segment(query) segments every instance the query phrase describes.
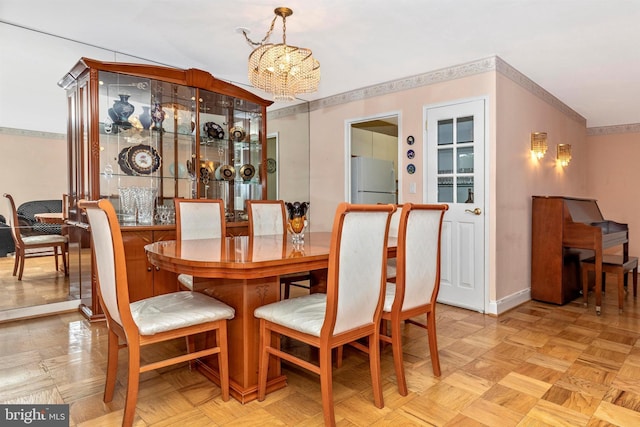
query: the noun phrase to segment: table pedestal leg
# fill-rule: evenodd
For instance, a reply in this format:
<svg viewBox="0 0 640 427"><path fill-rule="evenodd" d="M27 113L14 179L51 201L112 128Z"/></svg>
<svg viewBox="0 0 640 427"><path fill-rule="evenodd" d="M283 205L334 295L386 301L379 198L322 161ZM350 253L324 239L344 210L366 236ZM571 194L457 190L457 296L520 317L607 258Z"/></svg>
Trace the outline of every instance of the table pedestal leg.
<svg viewBox="0 0 640 427"><path fill-rule="evenodd" d="M194 290L202 292L226 303L235 309L235 318L229 321L228 330L230 389L230 394L240 402L245 403L257 398L259 347L259 322L253 315L255 308L279 300L279 281L277 277L255 279L202 279L194 278ZM279 361L275 357L270 359L267 393L286 386L286 378L282 375ZM200 360L199 369L206 376L219 384L217 361L217 355Z"/></svg>

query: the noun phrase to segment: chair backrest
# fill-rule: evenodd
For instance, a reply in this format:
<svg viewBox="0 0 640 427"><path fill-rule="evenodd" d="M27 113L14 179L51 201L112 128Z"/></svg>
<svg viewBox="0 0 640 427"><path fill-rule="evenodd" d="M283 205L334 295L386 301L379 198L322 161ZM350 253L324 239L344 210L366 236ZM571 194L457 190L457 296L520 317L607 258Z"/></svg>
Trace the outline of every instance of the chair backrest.
<svg viewBox="0 0 640 427"><path fill-rule="evenodd" d="M393 309L395 309L397 304L403 304L398 309L405 310L435 302L439 290L441 262L441 233L444 214L448 208L447 204L433 205L409 204L404 205L400 220L397 255L396 294Z"/></svg>
<svg viewBox="0 0 640 427"><path fill-rule="evenodd" d="M369 205L341 203L337 209L334 220L331 242L327 282L327 311L321 334L330 336L373 323L377 324L380 318L386 280L387 243L390 218L394 205Z"/></svg>
<svg viewBox="0 0 640 427"><path fill-rule="evenodd" d="M283 200L247 200L247 205L249 228L249 236L256 236L271 235L282 234L286 234L286 221L285 206Z"/></svg>
<svg viewBox="0 0 640 427"><path fill-rule="evenodd" d="M187 240L216 238L220 238L226 236L226 227L224 211L224 203L222 200L198 199L189 199L178 198L174 199L176 215L176 235L178 241Z"/></svg>
<svg viewBox="0 0 640 427"><path fill-rule="evenodd" d="M19 227L20 227L16 206L13 197L9 194L5 192L4 196L7 200L8 205L10 212L10 216L8 220L8 225L10 226L13 239L16 246L22 246L23 244L22 238Z"/></svg>
<svg viewBox="0 0 640 427"><path fill-rule="evenodd" d="M114 321L122 326L128 333L132 332L132 328L137 328L131 316L124 248L121 232L116 213L110 201L105 199L97 201L86 201L82 200L78 203L79 207L85 209L89 222L93 249L95 256L99 296L108 322Z"/></svg>

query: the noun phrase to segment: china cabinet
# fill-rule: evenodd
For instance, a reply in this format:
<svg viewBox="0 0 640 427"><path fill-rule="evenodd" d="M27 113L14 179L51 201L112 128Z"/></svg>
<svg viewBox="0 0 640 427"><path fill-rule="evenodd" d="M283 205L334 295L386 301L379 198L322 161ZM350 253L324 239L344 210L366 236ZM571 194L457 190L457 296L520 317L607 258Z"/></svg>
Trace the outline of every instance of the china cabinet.
<svg viewBox="0 0 640 427"><path fill-rule="evenodd" d="M144 255L143 245L159 240L175 238L173 203L174 197L222 199L225 205L226 228L230 234L247 234L246 200L266 199L266 107L272 103L246 90L217 79L207 72L196 69L179 69L150 65L103 62L82 58L58 83L67 92L69 188L65 200L66 221L70 229L70 284L80 288L83 313L93 319L101 316L95 286L87 220L77 206L79 200L109 198L117 211L124 238L131 300L135 300L177 289L175 275L153 270Z"/></svg>

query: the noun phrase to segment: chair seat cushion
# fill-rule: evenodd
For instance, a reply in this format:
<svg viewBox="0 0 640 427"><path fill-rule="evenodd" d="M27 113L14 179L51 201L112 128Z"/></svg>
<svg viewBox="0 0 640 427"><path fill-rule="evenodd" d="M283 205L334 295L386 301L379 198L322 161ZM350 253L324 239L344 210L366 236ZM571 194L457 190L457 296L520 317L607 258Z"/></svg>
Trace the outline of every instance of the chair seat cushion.
<svg viewBox="0 0 640 427"><path fill-rule="evenodd" d="M386 312L391 312L393 303L395 299L396 288L396 284L395 283L387 282L386 287L385 295L385 299L383 307L383 311Z"/></svg>
<svg viewBox="0 0 640 427"><path fill-rule="evenodd" d="M197 292L182 291L152 297L132 303L130 305L132 315L141 335L150 335L194 325L224 319L232 319L236 313L233 308L216 299Z"/></svg>
<svg viewBox="0 0 640 427"><path fill-rule="evenodd" d="M190 290L193 291L193 277L192 275L184 274L179 274L177 278L178 282Z"/></svg>
<svg viewBox="0 0 640 427"><path fill-rule="evenodd" d="M22 236L22 239L25 245L46 244L50 244L65 243L67 242L67 237L59 235L35 235L31 236Z"/></svg>
<svg viewBox="0 0 640 427"><path fill-rule="evenodd" d="M326 294L320 293L317 293L284 300L259 307L254 312L255 317L264 319L300 332L319 337L324 322L326 310Z"/></svg>

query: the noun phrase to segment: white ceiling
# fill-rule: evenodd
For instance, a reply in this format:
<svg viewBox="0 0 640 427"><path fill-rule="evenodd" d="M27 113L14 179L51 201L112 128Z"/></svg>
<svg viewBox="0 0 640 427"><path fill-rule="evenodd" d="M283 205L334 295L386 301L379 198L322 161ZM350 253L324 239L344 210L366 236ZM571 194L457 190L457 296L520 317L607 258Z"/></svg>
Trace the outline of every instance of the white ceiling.
<svg viewBox="0 0 640 427"><path fill-rule="evenodd" d="M175 67L205 69L218 78L247 85L246 62L251 49L237 27L248 27L252 39L262 39L274 15L272 10L278 6L288 6L295 12L287 21L287 40L289 44L310 48L321 64L322 77L319 92L300 97L306 100L314 100L370 85L439 69L496 55L530 78L586 118L588 127L640 123L638 100L640 96L640 0L288 0L284 1L258 0L0 0L0 21L29 28ZM281 23L279 19L271 41L281 41Z"/></svg>

